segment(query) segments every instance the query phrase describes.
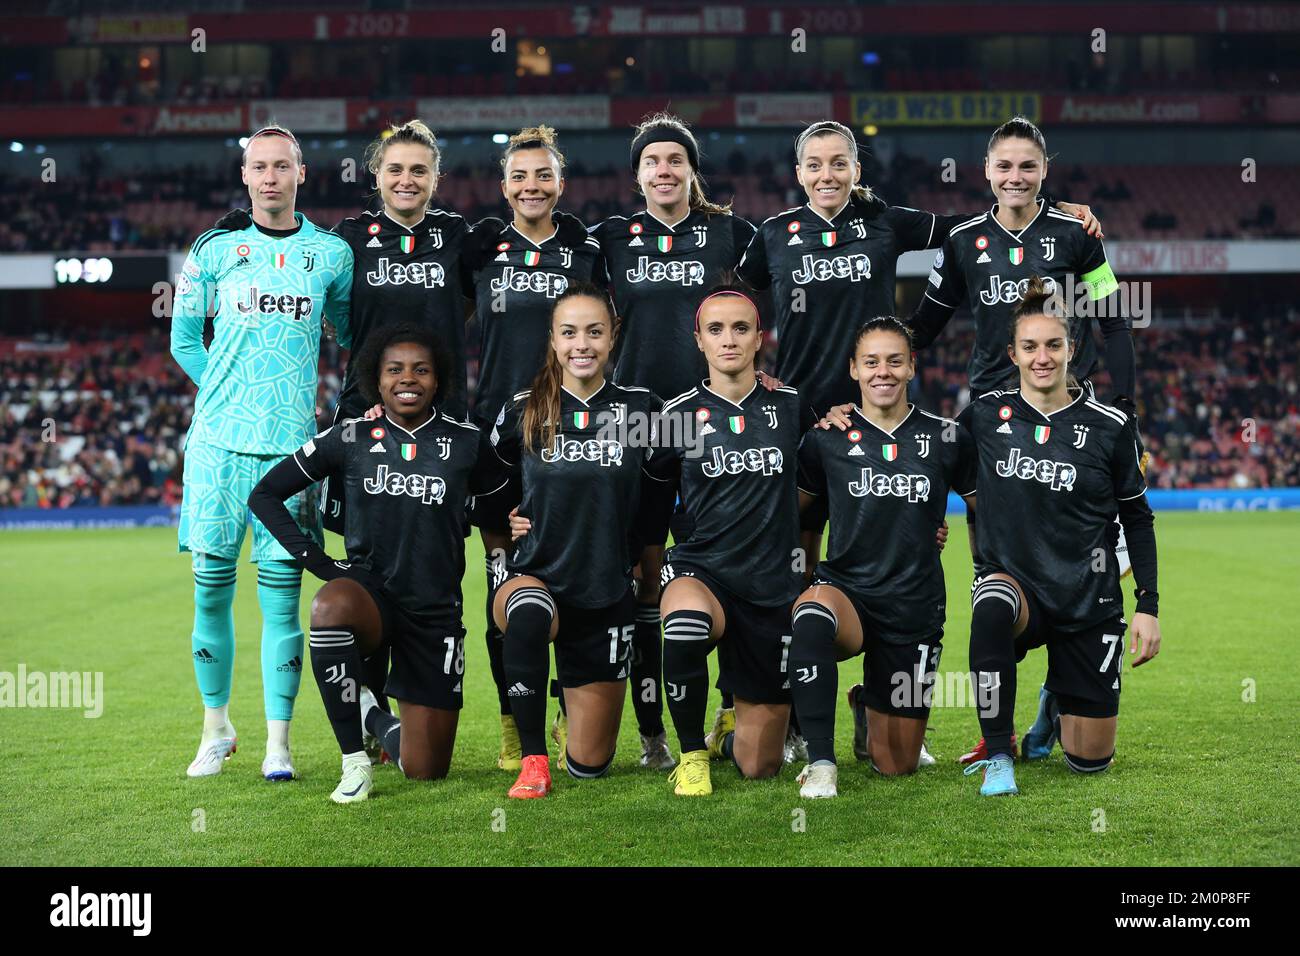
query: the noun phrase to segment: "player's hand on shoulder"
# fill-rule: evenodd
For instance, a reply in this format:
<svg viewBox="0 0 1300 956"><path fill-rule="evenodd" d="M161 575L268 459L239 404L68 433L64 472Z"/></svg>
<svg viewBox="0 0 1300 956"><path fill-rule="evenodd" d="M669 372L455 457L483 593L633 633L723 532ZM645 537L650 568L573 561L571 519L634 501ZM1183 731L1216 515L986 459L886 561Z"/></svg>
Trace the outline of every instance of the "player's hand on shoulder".
<svg viewBox="0 0 1300 956"><path fill-rule="evenodd" d="M833 407L817 423L817 427L824 430L828 430L833 426L842 431L846 431L851 423L849 414L854 407L851 403Z"/></svg>
<svg viewBox="0 0 1300 956"><path fill-rule="evenodd" d="M1137 653L1138 657L1132 662L1132 667L1138 667L1154 658L1159 653L1161 642L1161 634L1158 619L1150 614L1135 613L1131 622L1130 635L1130 653Z"/></svg>
<svg viewBox="0 0 1300 956"><path fill-rule="evenodd" d="M756 372L758 381L766 390L771 391L784 387L784 382L777 378L761 370Z"/></svg>
<svg viewBox="0 0 1300 956"><path fill-rule="evenodd" d="M1088 235L1098 239L1105 238L1100 222L1092 212L1089 205L1070 203L1058 203L1058 207L1062 212L1083 220L1083 226Z"/></svg>
<svg viewBox="0 0 1300 956"><path fill-rule="evenodd" d="M531 522L528 518L518 515L518 508L517 506L509 512L509 521L512 542L528 534L531 529Z"/></svg>
<svg viewBox="0 0 1300 956"><path fill-rule="evenodd" d="M383 416L384 412L383 404L377 403L365 411L363 416L366 421L373 421Z"/></svg>
<svg viewBox="0 0 1300 956"><path fill-rule="evenodd" d="M252 223L250 211L245 209L234 209L222 216L215 224L215 228L238 231L248 228Z"/></svg>

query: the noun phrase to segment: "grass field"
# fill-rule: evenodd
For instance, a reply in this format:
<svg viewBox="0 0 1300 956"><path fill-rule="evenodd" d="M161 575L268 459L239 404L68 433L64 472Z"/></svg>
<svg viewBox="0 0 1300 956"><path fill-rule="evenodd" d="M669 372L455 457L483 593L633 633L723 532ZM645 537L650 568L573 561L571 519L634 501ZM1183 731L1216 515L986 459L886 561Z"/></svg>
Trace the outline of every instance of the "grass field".
<svg viewBox="0 0 1300 956"><path fill-rule="evenodd" d="M197 744L202 716L190 660L191 582L187 560L176 554L173 529L0 534L0 671L103 671L105 704L98 720L71 709L0 709L0 762L5 780L0 864L131 865L510 864L637 865L988 864L1105 865L1300 864L1300 674L1290 665L1300 617L1300 513L1170 514L1159 515L1164 650L1152 664L1125 675L1118 758L1110 773L1085 779L1068 773L1058 752L1044 764L1018 767L1019 799L985 800L953 762L978 733L973 709L937 708L931 716L932 748L940 763L910 778L886 780L873 775L850 756L851 723L842 709L836 735L841 764L839 800L801 802L791 767L773 781L745 782L731 765L714 764L712 799L675 799L663 775L642 769L630 704L612 776L581 785L560 773L552 798L521 803L504 797L513 776L494 769L498 719L482 639L482 587L477 539L470 541L466 699L451 777L435 785L409 782L390 766L376 768L376 789L369 803L339 808L327 800L340 772L338 756L309 669L305 669L292 738L300 781L268 784L258 774L264 740L258 649L260 627L251 566L242 567L236 609L238 651L231 716L241 735L241 748L219 777L192 781L183 775ZM970 568L959 519L945 561L951 602L943 671L965 669ZM1027 727L1046 662L1040 650L1022 666L1017 724ZM861 674L859 662L842 665L841 688ZM304 587L304 621L315 581Z"/></svg>

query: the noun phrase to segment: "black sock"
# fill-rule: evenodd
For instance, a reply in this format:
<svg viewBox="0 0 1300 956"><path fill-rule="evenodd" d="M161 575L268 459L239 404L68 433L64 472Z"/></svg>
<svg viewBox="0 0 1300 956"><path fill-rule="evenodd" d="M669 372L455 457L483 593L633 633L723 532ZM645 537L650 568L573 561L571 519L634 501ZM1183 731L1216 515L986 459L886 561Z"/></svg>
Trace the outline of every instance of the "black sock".
<svg viewBox="0 0 1300 956"><path fill-rule="evenodd" d="M709 637L713 619L706 612L688 611L673 611L664 619L663 672L669 712L683 753L705 749L704 727L709 687L707 657L714 644Z"/></svg>
<svg viewBox="0 0 1300 956"><path fill-rule="evenodd" d="M657 604L649 605L638 605L636 612L630 687L639 733L644 736L651 737L664 733L661 692L662 678L662 653L661 622Z"/></svg>
<svg viewBox="0 0 1300 956"><path fill-rule="evenodd" d="M390 662L390 647L386 644L373 654L364 658L361 663L362 684L370 689L376 699L377 705L384 713L391 713L391 706L385 692L385 688Z"/></svg>
<svg viewBox="0 0 1300 956"><path fill-rule="evenodd" d="M400 767L400 719L394 716L389 712L383 711L376 707L368 712L365 722L365 730L378 739L391 761Z"/></svg>
<svg viewBox="0 0 1300 956"><path fill-rule="evenodd" d="M734 753L734 741L735 735L734 731L725 734L720 743L720 749L725 758L730 759L739 771L741 769Z"/></svg>
<svg viewBox="0 0 1300 956"><path fill-rule="evenodd" d="M1008 582L998 579L981 581L972 597L970 660L980 724L989 754L1011 754L1011 737L1014 726L1014 709L1016 686L1015 648L1012 631L1020 611L1020 600L1016 589Z"/></svg>
<svg viewBox="0 0 1300 956"><path fill-rule="evenodd" d="M821 760L835 761L834 747L835 708L838 691L838 668L836 663L835 640L838 623L832 611L820 603L809 601L799 604L794 611L792 625L792 640L789 657L789 673L793 706L800 713L810 762ZM794 713L792 709L791 722L794 729Z"/></svg>
<svg viewBox="0 0 1300 956"><path fill-rule="evenodd" d="M544 588L522 587L512 593L506 602L507 626L504 639L504 670L508 684L509 702L521 740L523 756L546 755L545 731L547 690L550 665L549 640L550 629L555 616L555 602Z"/></svg>
<svg viewBox="0 0 1300 956"><path fill-rule="evenodd" d="M501 715L511 714L510 700L508 693L509 684L505 676L503 636L495 623L493 608L496 590L493 571L495 562L489 556L486 560L487 580L487 591L486 614L487 628L485 637L490 669L498 695L499 711Z"/></svg>
<svg viewBox="0 0 1300 956"><path fill-rule="evenodd" d="M349 754L363 751L361 717L358 682L361 676L361 659L352 631L344 628L311 628L309 641L312 669L322 697L325 711L333 729L342 753Z"/></svg>

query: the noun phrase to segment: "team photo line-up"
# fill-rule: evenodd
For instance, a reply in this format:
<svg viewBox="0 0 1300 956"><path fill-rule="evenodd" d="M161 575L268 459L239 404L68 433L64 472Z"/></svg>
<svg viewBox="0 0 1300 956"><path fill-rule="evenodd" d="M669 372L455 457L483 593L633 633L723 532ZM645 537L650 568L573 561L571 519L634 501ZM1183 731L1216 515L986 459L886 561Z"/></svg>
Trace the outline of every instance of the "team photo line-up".
<svg viewBox="0 0 1300 956"><path fill-rule="evenodd" d="M1072 771L1102 772L1114 757L1125 630L1135 667L1159 653L1156 546L1135 407L1136 353L1097 221L1086 208L1046 197L1047 144L1034 124L1017 117L993 131L984 164L995 205L980 216L945 216L887 204L863 183L854 133L834 120L811 124L795 138L795 170L808 202L754 226L705 196L695 135L682 120L661 112L635 129L629 167L646 209L591 225L559 210L565 166L554 129L538 125L512 136L501 158L503 195L512 217L474 223L432 207L442 157L435 135L417 119L386 130L365 153L381 206L323 231L294 209L307 170L297 138L282 126L263 127L245 140L241 174L252 202L195 239L176 282L171 352L198 389L185 454L178 548L191 553L195 589L192 655L205 721L189 777L219 774L239 743L228 713L233 668L235 567L250 523L261 614L267 781L295 779L288 734L304 656L299 607L302 568L325 581L312 601L307 655L343 758L336 803L367 799L376 762L393 762L410 779L447 776L463 700L465 539L476 525L486 554L486 645L502 724L498 768L519 773L509 796L535 799L551 792L546 700L557 695L557 765L575 778L600 778L611 766L629 683L645 767L669 772L676 795L711 794L710 760L732 760L746 778L770 777L797 760L802 797L836 796L835 718L839 661L862 654L864 680L847 691L855 757L890 776L933 762L924 739L945 624L944 519L949 490L965 498L974 568L969 662L982 738L962 759L985 795L1017 794L1013 759L1044 759L1058 742ZM916 358L963 304L975 317L970 404L952 421L907 401ZM317 434L316 399L321 334L328 329L351 354L332 426ZM1034 724L1017 740L1013 711L1018 661L1045 644L1048 664ZM896 258L919 249L938 249L922 300L911 317L894 318ZM1112 393L1104 404L1088 379L1099 363L1090 314L1097 313ZM466 323L476 317L482 339L472 403L467 382ZM707 733L708 655L716 649L722 702ZM780 331L772 376L756 370L766 322ZM1098 307L1072 315L1057 286L1078 282ZM1138 607L1126 625L1120 579L1131 570ZM344 560L325 554L322 526L344 535ZM663 696L679 747L670 751Z"/></svg>

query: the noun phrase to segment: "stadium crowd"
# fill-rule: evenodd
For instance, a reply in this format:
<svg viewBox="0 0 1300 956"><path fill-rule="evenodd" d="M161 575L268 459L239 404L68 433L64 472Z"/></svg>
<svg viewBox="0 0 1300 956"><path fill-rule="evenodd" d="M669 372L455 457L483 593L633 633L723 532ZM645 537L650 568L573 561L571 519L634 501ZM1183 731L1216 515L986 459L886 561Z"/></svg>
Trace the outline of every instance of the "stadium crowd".
<svg viewBox="0 0 1300 956"><path fill-rule="evenodd" d="M181 446L193 407L193 387L170 359L166 337L160 333L123 341L106 339L79 346L71 358L55 341L0 356L0 507L60 508L112 504L177 504L180 498ZM1296 385L1300 358L1300 312L1250 319L1250 334L1240 317L1222 316L1189 322L1156 317L1149 328L1137 331L1143 437L1153 456L1147 478L1156 488L1300 486L1300 397ZM965 324L920 355L922 405L950 417L968 402L966 362L970 352L970 328ZM327 341L322 357L317 415L323 424L331 419L340 384L341 354Z"/></svg>

